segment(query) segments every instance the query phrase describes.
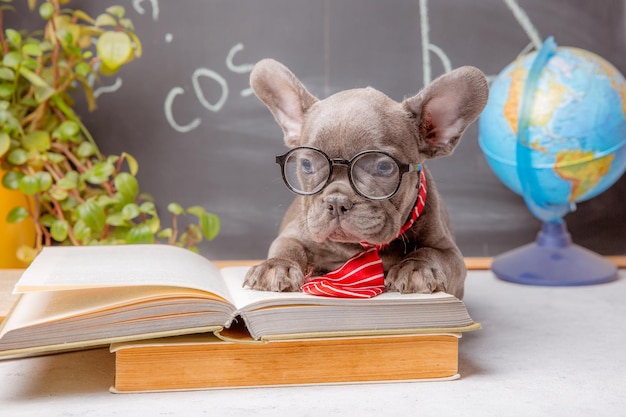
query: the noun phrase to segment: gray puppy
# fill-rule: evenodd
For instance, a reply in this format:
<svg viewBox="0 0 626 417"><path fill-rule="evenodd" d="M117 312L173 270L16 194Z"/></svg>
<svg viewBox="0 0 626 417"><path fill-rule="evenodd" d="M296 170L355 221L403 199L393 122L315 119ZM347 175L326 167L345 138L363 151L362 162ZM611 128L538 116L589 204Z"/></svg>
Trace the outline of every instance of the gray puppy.
<svg viewBox="0 0 626 417"><path fill-rule="evenodd" d="M327 155L328 163L300 155L299 172L286 174L285 182L292 188L303 188L290 206L283 220L279 234L269 249L268 259L250 270L244 284L259 290L282 291L298 291L309 275L318 276L335 269L363 248L359 242L388 245L379 252L384 265L386 290L405 293L444 291L462 299L466 272L464 260L454 240L445 206L426 167L422 166L428 191L423 211L415 223L398 238L399 232L416 204L420 173L414 172L397 173L399 167L414 167L428 159L448 155L453 151L466 128L477 118L487 102L488 84L482 72L474 67L461 67L438 78L416 95L398 103L373 88L345 90L322 100L312 96L290 70L275 60L265 59L256 64L251 74L251 85L255 94L270 110L283 131L285 144L290 148L304 147L300 152L309 152L321 160L318 150ZM325 168L324 178L310 186L308 177ZM383 151L390 159L379 153L362 158L361 151ZM378 177L396 183L374 186ZM372 175L370 168L373 164L376 170Z"/></svg>

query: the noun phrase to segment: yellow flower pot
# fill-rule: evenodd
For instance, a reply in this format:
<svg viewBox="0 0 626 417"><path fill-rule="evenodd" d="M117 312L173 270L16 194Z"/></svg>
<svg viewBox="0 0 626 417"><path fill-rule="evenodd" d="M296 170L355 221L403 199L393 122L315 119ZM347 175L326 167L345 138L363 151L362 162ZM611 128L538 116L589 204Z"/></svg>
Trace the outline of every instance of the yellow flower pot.
<svg viewBox="0 0 626 417"><path fill-rule="evenodd" d="M8 223L6 220L8 213L16 206L21 205L27 208L27 197L20 192L6 189L0 183L0 268L24 268L28 265L19 260L16 255L17 249L23 245L34 246L36 237L36 233L34 223L30 217L18 223ZM2 178L4 171L0 170L0 178Z"/></svg>

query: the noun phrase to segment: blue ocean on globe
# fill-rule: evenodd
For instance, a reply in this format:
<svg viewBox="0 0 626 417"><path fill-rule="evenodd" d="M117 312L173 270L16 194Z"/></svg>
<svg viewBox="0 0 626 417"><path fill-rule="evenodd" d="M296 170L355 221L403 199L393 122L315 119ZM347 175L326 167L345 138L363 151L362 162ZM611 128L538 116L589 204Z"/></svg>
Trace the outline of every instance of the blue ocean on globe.
<svg viewBox="0 0 626 417"><path fill-rule="evenodd" d="M525 197L533 214L545 222L557 221L573 208L575 203L590 199L607 189L619 179L626 169L626 80L612 64L592 52L570 47L557 47L540 70L528 112L524 117L525 123L520 124L520 107L528 75L535 60L537 51L520 57L506 67L491 84L489 101L479 120L479 143L488 163L498 177L508 188ZM520 170L518 149L523 149L527 163ZM524 143L518 143L519 133L525 133Z"/></svg>

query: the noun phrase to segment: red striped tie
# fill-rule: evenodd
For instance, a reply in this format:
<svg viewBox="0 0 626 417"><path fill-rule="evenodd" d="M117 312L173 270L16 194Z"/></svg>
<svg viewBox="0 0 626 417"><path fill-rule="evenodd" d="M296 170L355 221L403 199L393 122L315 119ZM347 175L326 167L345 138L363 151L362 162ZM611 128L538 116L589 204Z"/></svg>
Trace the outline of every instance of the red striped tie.
<svg viewBox="0 0 626 417"><path fill-rule="evenodd" d="M322 276L309 279L301 288L303 292L313 295L346 298L370 298L381 294L385 289L383 264L378 252L388 244L372 245L365 242L360 243L366 250L356 254L340 267ZM424 207L426 196L426 184L424 172L420 169L420 183L417 201L406 224L399 231L397 239L411 227L420 215Z"/></svg>

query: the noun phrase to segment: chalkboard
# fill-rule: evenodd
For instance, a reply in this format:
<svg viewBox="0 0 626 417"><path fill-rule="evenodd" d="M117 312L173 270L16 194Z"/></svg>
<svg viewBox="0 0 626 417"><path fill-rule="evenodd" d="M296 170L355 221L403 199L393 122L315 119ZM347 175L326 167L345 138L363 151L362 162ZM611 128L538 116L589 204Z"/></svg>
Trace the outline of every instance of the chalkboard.
<svg viewBox="0 0 626 417"><path fill-rule="evenodd" d="M292 196L282 183L274 156L285 151L281 131L266 108L249 91L248 74L253 63L267 56L286 64L314 94L321 98L346 88L372 86L399 100L420 90L427 82L451 68L472 64L493 77L530 45L552 34L559 45L580 47L602 55L626 75L626 1L546 0L483 0L479 1L437 0L184 0L113 0L95 2L86 0L69 4L97 15L108 4L124 4L144 47L142 58L123 68L117 77L102 79L97 111L80 113L105 153L129 152L139 160L140 170L138 175L142 190L154 196L162 213L170 200L186 206L198 204L219 215L223 226L218 239L202 245L201 252L212 259L264 258ZM467 131L453 156L428 162L449 210L460 247L466 256L493 256L533 240L541 224L530 213L521 198L504 187L489 168L477 144L478 128L476 123ZM575 242L606 255L626 253L626 177L622 179L607 192L578 206L578 210L565 217Z"/></svg>

